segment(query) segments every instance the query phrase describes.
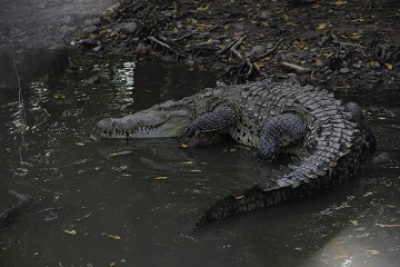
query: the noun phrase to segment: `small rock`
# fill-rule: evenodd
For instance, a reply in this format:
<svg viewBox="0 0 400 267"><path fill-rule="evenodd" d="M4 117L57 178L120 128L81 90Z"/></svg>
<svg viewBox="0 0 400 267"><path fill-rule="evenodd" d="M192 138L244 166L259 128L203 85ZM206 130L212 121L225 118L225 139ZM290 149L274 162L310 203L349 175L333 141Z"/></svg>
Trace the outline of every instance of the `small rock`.
<svg viewBox="0 0 400 267"><path fill-rule="evenodd" d="M61 22L65 24L69 24L71 21L71 16L69 15L64 16L61 20Z"/></svg>
<svg viewBox="0 0 400 267"><path fill-rule="evenodd" d="M234 28L240 31L242 31L246 28L245 27L244 23L237 23L233 24Z"/></svg>
<svg viewBox="0 0 400 267"><path fill-rule="evenodd" d="M169 10L161 12L163 16L168 17L166 18L171 17L173 16L173 13L170 11Z"/></svg>
<svg viewBox="0 0 400 267"><path fill-rule="evenodd" d="M257 45L255 46L254 46L250 52L250 56L253 56L251 57L257 56L261 54L265 51L265 47L261 45Z"/></svg>
<svg viewBox="0 0 400 267"><path fill-rule="evenodd" d="M121 32L127 34L131 34L135 32L137 28L137 24L134 22L129 22L127 23L123 23L120 25L121 29Z"/></svg>
<svg viewBox="0 0 400 267"><path fill-rule="evenodd" d="M93 25L99 26L101 22L100 18L94 18L92 21Z"/></svg>
<svg viewBox="0 0 400 267"><path fill-rule="evenodd" d="M260 14L260 18L265 20L269 18L270 18L271 14L272 13L266 10L262 11Z"/></svg>
<svg viewBox="0 0 400 267"><path fill-rule="evenodd" d="M350 69L348 68L341 68L339 71L339 73L344 74L346 74L350 72Z"/></svg>
<svg viewBox="0 0 400 267"><path fill-rule="evenodd" d="M83 33L89 34L97 31L98 29L98 27L94 26L89 26L91 27L87 27L82 30Z"/></svg>
<svg viewBox="0 0 400 267"><path fill-rule="evenodd" d="M86 27L93 26L93 21L90 19L86 19L84 22L84 24Z"/></svg>
<svg viewBox="0 0 400 267"><path fill-rule="evenodd" d="M209 38L210 34L209 32L202 32L198 33L195 37L195 39L205 39Z"/></svg>
<svg viewBox="0 0 400 267"><path fill-rule="evenodd" d="M274 46L274 44L272 43L268 43L267 45L267 49L272 49Z"/></svg>
<svg viewBox="0 0 400 267"><path fill-rule="evenodd" d="M358 61L352 65L354 68L360 69L362 65L362 61L360 60Z"/></svg>

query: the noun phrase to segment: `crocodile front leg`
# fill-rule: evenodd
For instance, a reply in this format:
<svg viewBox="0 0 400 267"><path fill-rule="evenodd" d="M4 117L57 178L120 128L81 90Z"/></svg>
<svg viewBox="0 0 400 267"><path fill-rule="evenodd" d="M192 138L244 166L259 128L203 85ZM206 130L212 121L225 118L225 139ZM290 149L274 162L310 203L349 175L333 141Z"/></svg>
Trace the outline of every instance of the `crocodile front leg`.
<svg viewBox="0 0 400 267"><path fill-rule="evenodd" d="M189 138L196 135L197 136L204 133L217 132L228 129L231 126L235 124L236 119L236 115L234 111L230 107L224 106L220 106L222 107L218 107L211 112L203 114L189 124L181 133L180 138Z"/></svg>
<svg viewBox="0 0 400 267"><path fill-rule="evenodd" d="M295 144L303 139L307 134L309 130L307 121L299 116L295 114L291 113L286 113L270 118L263 128L260 133L260 140L258 150L258 157L270 161L274 161L278 157L279 153L283 148L287 148Z"/></svg>

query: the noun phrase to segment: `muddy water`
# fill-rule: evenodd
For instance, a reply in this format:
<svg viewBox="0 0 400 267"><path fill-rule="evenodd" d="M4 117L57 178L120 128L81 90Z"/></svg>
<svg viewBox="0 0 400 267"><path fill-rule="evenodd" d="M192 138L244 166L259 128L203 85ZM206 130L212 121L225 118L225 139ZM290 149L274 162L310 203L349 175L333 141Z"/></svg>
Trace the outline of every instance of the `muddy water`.
<svg viewBox="0 0 400 267"><path fill-rule="evenodd" d="M25 83L27 91L19 102L15 87L1 95L0 122L1 157L0 210L9 206L14 202L4 191L12 188L35 198L35 204L5 229L0 231L0 261L2 266L24 267L48 266L394 266L400 259L399 182L400 136L399 108L400 92L384 91L380 94L352 92L342 93L341 97L355 99L364 106L369 120L378 138L379 146L377 153L388 152L392 161L380 164L368 164L355 180L330 193L268 210L258 211L210 225L200 230L192 229L197 218L209 204L230 193L238 193L245 187L256 181L260 174L260 163L255 158L252 151L229 144L204 149L181 149L178 140L101 141L93 133L93 124L103 117L125 115L158 102L191 94L201 89L215 84L215 73L191 71L185 67L167 66L138 62L122 58L98 59L68 53L46 54L41 53L29 55L33 58L52 58L52 66Z"/></svg>

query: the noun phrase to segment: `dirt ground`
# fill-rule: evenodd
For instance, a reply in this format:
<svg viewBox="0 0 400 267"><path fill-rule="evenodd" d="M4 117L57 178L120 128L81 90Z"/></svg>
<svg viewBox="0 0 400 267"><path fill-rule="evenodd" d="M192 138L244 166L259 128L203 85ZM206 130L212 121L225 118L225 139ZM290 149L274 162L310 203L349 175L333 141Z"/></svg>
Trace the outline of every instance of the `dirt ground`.
<svg viewBox="0 0 400 267"><path fill-rule="evenodd" d="M220 70L221 78L236 84L265 77L284 78L290 71L300 75L304 82L333 89L400 89L400 1L390 0L365 0L361 1L327 0L316 1L310 0L295 1L261 0L227 0L211 1L205 0L149 1L141 0L137 1L126 0L108 9L106 14L98 19L85 21L75 40L75 44L89 52L101 55L108 54L118 54L150 59L182 62L192 68L214 68Z"/></svg>

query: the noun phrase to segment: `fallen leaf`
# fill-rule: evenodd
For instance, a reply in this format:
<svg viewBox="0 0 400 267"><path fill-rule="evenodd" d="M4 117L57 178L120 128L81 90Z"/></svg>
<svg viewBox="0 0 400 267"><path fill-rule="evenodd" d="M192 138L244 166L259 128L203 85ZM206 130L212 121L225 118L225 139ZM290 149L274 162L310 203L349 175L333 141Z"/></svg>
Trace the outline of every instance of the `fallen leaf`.
<svg viewBox="0 0 400 267"><path fill-rule="evenodd" d="M336 53L332 52L328 54L327 54L325 58L328 59L332 57L332 56Z"/></svg>
<svg viewBox="0 0 400 267"><path fill-rule="evenodd" d="M106 236L112 239L119 240L121 240L121 237L117 235L113 235L109 234L109 235Z"/></svg>
<svg viewBox="0 0 400 267"><path fill-rule="evenodd" d="M65 95L59 94L55 94L53 97L56 99L64 99L67 97Z"/></svg>
<svg viewBox="0 0 400 267"><path fill-rule="evenodd" d="M347 1L346 1L339 0L335 2L334 5L338 6L342 6L347 4Z"/></svg>
<svg viewBox="0 0 400 267"><path fill-rule="evenodd" d="M359 224L357 220L350 220L350 221L354 226L358 226Z"/></svg>
<svg viewBox="0 0 400 267"><path fill-rule="evenodd" d="M350 37L350 38L355 39L360 39L362 36L362 31L355 31L357 32L353 32Z"/></svg>
<svg viewBox="0 0 400 267"><path fill-rule="evenodd" d="M197 8L198 11L203 12L205 11L210 7L211 3L210 3L205 7L201 7Z"/></svg>
<svg viewBox="0 0 400 267"><path fill-rule="evenodd" d="M202 170L194 169L189 171L194 172L199 172L197 173L202 172Z"/></svg>
<svg viewBox="0 0 400 267"><path fill-rule="evenodd" d="M393 65L389 63L384 63L387 68L387 69L392 70L393 69Z"/></svg>
<svg viewBox="0 0 400 267"><path fill-rule="evenodd" d="M377 255L381 253L377 250L365 250L372 255Z"/></svg>
<svg viewBox="0 0 400 267"><path fill-rule="evenodd" d="M319 24L317 28L315 29L320 30L321 30L325 29L331 25L328 23L322 22L320 23Z"/></svg>
<svg viewBox="0 0 400 267"><path fill-rule="evenodd" d="M167 176L158 176L160 177L155 177L154 180L164 180L168 178Z"/></svg>
<svg viewBox="0 0 400 267"><path fill-rule="evenodd" d="M121 151L119 152L111 153L107 156L109 157L113 157L121 155L126 155L132 153L131 151Z"/></svg>
<svg viewBox="0 0 400 267"><path fill-rule="evenodd" d="M260 70L261 69L261 65L255 62L254 61L253 66L256 70Z"/></svg>
<svg viewBox="0 0 400 267"><path fill-rule="evenodd" d="M100 170L100 168L101 167L97 166L95 167L94 168L95 172L96 171Z"/></svg>
<svg viewBox="0 0 400 267"><path fill-rule="evenodd" d="M189 146L189 145L185 143L181 143L181 147L184 148L188 148Z"/></svg>
<svg viewBox="0 0 400 267"><path fill-rule="evenodd" d="M83 142L76 142L74 143L78 146L83 146L86 144Z"/></svg>
<svg viewBox="0 0 400 267"><path fill-rule="evenodd" d="M72 235L76 235L77 234L76 230L75 230L61 229L66 233Z"/></svg>
<svg viewBox="0 0 400 267"><path fill-rule="evenodd" d="M287 27L288 26L296 27L300 26L296 23L290 20L291 21L286 22Z"/></svg>
<svg viewBox="0 0 400 267"><path fill-rule="evenodd" d="M307 46L306 42L305 42L301 40L295 40L293 44L299 49L301 49L301 50L306 48Z"/></svg>

